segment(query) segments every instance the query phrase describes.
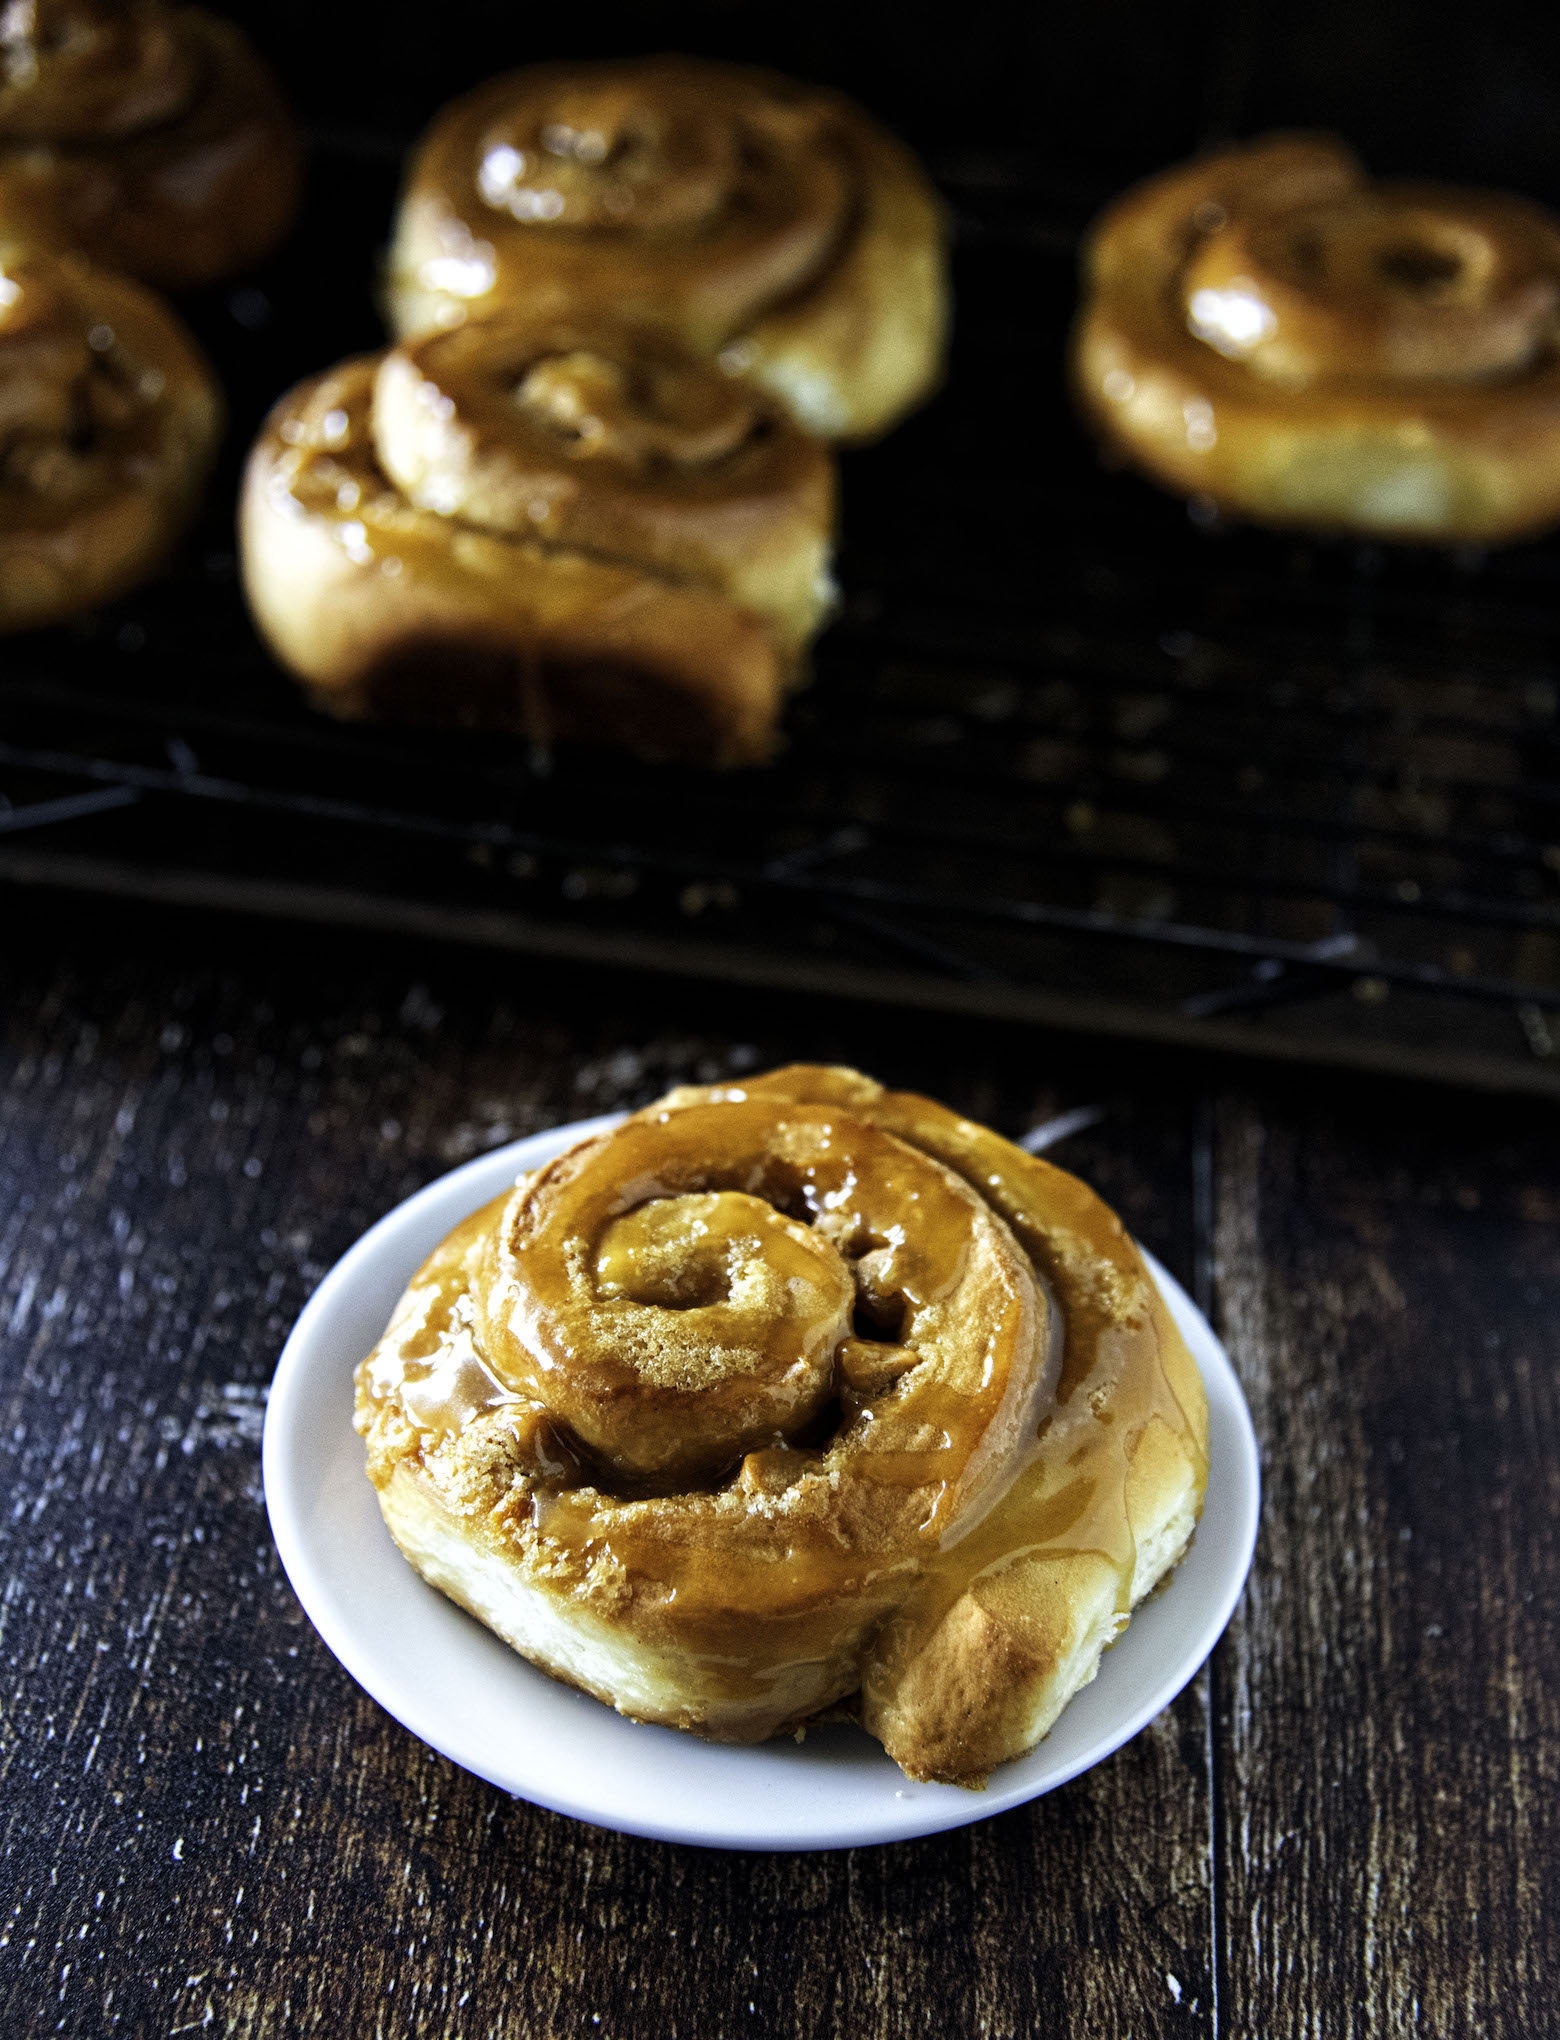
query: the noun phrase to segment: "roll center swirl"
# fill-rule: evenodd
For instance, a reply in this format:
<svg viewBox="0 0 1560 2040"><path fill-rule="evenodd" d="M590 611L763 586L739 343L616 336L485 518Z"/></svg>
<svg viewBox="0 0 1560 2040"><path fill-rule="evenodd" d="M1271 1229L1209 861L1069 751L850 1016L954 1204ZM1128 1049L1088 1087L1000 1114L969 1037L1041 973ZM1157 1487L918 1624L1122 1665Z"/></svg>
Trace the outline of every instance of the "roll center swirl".
<svg viewBox="0 0 1560 2040"><path fill-rule="evenodd" d="M1222 217L1191 250L1180 287L1188 327L1199 339L1272 381L1301 386L1328 379L1382 376L1408 381L1471 382L1525 371L1552 348L1560 321L1560 243L1531 209L1500 196L1391 185L1353 191L1276 211L1257 206Z"/></svg>
<svg viewBox="0 0 1560 2040"><path fill-rule="evenodd" d="M604 81L542 95L485 133L479 146L478 190L489 205L525 223L580 228L632 226L643 231L691 230L724 209L740 163L731 125L685 96L654 105L629 81Z"/></svg>
<svg viewBox="0 0 1560 2040"><path fill-rule="evenodd" d="M66 514L115 482L124 463L148 456L155 440L155 407L166 386L162 371L136 358L131 346L107 322L93 322L66 288L46 280L25 259L0 269L0 525Z"/></svg>
<svg viewBox="0 0 1560 2040"><path fill-rule="evenodd" d="M197 68L168 9L149 0L10 0L0 10L0 137L14 141L63 142L124 138L176 117L189 102L197 83Z"/></svg>
<svg viewBox="0 0 1560 2040"><path fill-rule="evenodd" d="M570 1312L563 1365L571 1378L562 1404L582 1437L619 1472L689 1476L713 1473L755 1447L783 1443L816 1416L831 1391L834 1355L849 1325L854 1293L850 1272L828 1243L757 1196L730 1190L659 1197L609 1222L596 1241L593 1302ZM594 1341L586 1379L576 1365L575 1334Z"/></svg>
<svg viewBox="0 0 1560 2040"><path fill-rule="evenodd" d="M842 1476L903 1493L918 1525L942 1529L979 1503L988 1478L1006 1477L1046 1381L1048 1313L1016 1248L965 1185L909 1146L843 1112L756 1099L632 1122L554 1163L522 1187L493 1240L482 1293L483 1340L491 1365L517 1391L547 1406L615 1478L686 1481L727 1479L740 1458L757 1489L799 1478L823 1454L833 1454Z"/></svg>
<svg viewBox="0 0 1560 2040"><path fill-rule="evenodd" d="M611 457L637 466L660 459L682 466L710 465L737 450L753 431L758 407L741 387L722 383L673 363L648 364L637 376L622 364L581 348L544 358L526 372L513 393L517 406L560 437L569 453L585 458Z"/></svg>
<svg viewBox="0 0 1560 2040"><path fill-rule="evenodd" d="M797 436L778 430L773 407L759 394L655 332L614 320L532 320L508 312L406 343L383 358L374 380L374 440L384 469L416 505L493 531L538 536L620 557L663 557L674 571L708 571L689 549L684 518L705 504L734 506L729 526L756 558L772 511L794 479L817 470L816 458Z"/></svg>

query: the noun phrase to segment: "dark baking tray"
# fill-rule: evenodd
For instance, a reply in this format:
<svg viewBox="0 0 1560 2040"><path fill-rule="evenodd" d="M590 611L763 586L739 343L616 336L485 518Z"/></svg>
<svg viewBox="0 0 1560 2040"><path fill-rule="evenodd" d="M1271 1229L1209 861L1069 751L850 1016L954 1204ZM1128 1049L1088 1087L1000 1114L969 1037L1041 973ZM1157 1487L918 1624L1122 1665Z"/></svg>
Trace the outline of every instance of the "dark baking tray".
<svg viewBox="0 0 1560 2040"><path fill-rule="evenodd" d="M1556 625L1560 547L1551 541L1486 556L1315 542L1228 527L1102 465L1069 413L1061 370L1080 228L1114 180L1000 146L927 150L956 217L957 338L946 391L878 447L845 456L841 616L817 647L814 685L791 706L784 756L765 771L715 775L644 766L607 752L534 753L522 742L333 723L307 710L253 638L235 574L230 512L241 453L267 402L289 381L378 340L372 277L394 198L402 135L318 129L304 225L265 271L185 306L228 387L234 430L207 517L168 578L72 628L5 642L0 664L0 878L600 960L1560 1095L1560 677Z"/></svg>

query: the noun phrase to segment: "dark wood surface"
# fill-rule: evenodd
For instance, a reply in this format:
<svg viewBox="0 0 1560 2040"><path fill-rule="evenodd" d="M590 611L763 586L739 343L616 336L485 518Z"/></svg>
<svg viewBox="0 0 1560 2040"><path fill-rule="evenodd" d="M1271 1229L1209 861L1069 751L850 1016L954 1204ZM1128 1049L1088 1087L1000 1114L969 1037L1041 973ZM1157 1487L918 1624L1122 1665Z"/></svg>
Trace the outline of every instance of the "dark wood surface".
<svg viewBox="0 0 1560 2040"><path fill-rule="evenodd" d="M240 927L78 911L10 895L0 1033L0 2034L555 2035L1168 2036L1539 2035L1560 2029L1560 1155L1545 1107L1176 1061L1043 1036L696 990ZM941 1838L830 1855L728 1855L616 1836L511 1801L418 1745L357 1688L315 1637L281 1574L261 1502L259 1432L267 1384L287 1328L325 1269L388 1205L499 1139L649 1097L670 1082L797 1056L847 1059L1017 1131L1065 1108L1102 1104L1105 1118L1059 1150L1204 1299L1229 1346L1264 1444L1264 1522L1251 1586L1210 1666L1170 1710L1111 1760L1043 1801Z"/></svg>

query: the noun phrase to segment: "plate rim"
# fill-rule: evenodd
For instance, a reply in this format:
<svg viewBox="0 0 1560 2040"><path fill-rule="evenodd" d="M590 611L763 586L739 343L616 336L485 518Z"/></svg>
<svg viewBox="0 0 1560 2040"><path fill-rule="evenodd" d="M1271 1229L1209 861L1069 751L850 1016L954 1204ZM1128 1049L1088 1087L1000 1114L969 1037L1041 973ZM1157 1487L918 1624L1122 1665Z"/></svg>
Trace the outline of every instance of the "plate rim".
<svg viewBox="0 0 1560 2040"><path fill-rule="evenodd" d="M326 1564L307 1531L292 1465L299 1407L312 1385L316 1343L329 1343L331 1321L397 1242L437 1216L433 1243L466 1213L501 1192L503 1182L628 1116L617 1111L559 1124L488 1151L448 1170L398 1202L354 1242L313 1289L282 1348L268 1396L262 1441L262 1479L271 1532L290 1586L314 1629L345 1670L397 1723L448 1760L511 1795L603 1829L692 1846L789 1852L875 1845L953 1830L1040 1798L1093 1767L1130 1741L1190 1683L1222 1637L1249 1577L1260 1513L1260 1453L1243 1391L1228 1354L1184 1288L1145 1247L1139 1252L1193 1350L1234 1464L1225 1471L1225 1502L1236 1505L1221 1547L1220 1585L1196 1630L1196 1644L1176 1654L1146 1695L1081 1752L1032 1780L1049 1740L995 1772L995 1790L912 1784L870 1738L859 1738L891 1771L901 1787L873 1828L837 1822L795 1831L715 1827L669 1805L663 1818L624 1817L592 1797L528 1775L521 1786L463 1740L455 1725L427 1719L385 1690L394 1684L391 1670L335 1612ZM588 1703L626 1735L670 1735L696 1750L729 1753L673 1730L633 1723L593 1700ZM426 1251L402 1250L398 1286L404 1286ZM515 1666L539 1680L549 1676L515 1654ZM386 1556L412 1571L385 1533ZM772 1743L745 1748L740 1754L760 1761ZM466 1623L476 1620L446 1603Z"/></svg>

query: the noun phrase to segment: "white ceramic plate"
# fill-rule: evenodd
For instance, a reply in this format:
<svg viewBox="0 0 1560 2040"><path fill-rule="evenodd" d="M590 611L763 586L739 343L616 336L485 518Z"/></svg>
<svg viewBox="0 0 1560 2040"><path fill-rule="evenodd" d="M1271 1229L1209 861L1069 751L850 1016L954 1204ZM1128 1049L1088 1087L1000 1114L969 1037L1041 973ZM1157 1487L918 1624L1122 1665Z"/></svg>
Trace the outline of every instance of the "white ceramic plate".
<svg viewBox="0 0 1560 2040"><path fill-rule="evenodd" d="M615 1120L615 1115L557 1128L484 1155L424 1189L378 1222L327 1275L300 1317L279 1361L264 1429L264 1488L279 1555L304 1609L342 1665L401 1723L451 1760L516 1796L609 1829L709 1847L808 1849L883 1843L958 1827L1036 1798L1104 1759L1154 1718L1195 1674L1226 1625L1248 1572L1258 1517L1258 1455L1247 1408L1225 1352L1184 1291L1156 1262L1149 1265L1203 1372L1210 1406L1212 1467L1207 1507L1193 1547L1164 1592L1149 1601L1047 1738L1029 1756L1000 1768L984 1793L910 1782L867 1735L844 1725L752 1748L719 1747L669 1729L638 1725L546 1677L418 1577L392 1544L363 1469L363 1448L352 1427L352 1369L376 1342L402 1289L423 1258L460 1219L558 1151Z"/></svg>

